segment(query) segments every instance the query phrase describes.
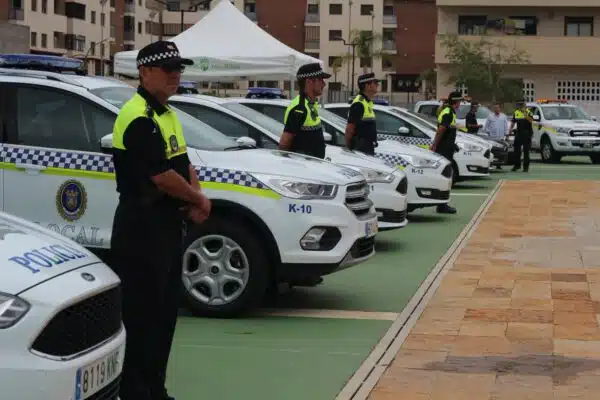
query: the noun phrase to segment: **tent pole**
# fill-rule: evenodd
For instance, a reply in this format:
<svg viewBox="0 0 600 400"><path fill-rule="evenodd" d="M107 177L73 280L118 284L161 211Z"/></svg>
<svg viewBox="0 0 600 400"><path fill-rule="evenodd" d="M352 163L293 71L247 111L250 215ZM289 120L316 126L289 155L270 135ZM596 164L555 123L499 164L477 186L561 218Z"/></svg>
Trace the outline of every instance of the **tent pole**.
<svg viewBox="0 0 600 400"><path fill-rule="evenodd" d="M293 99L295 97L294 94L294 83L295 83L293 79L290 79L290 99Z"/></svg>

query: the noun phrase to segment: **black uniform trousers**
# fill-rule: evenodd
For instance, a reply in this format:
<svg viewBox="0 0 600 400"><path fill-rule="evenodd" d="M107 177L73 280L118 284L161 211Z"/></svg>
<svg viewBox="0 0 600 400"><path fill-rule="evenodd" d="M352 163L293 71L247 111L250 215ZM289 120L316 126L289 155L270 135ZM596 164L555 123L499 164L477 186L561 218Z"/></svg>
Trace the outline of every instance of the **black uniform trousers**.
<svg viewBox="0 0 600 400"><path fill-rule="evenodd" d="M515 168L521 168L521 155L523 152L523 166L525 170L529 170L530 160L530 152L532 141L532 133L530 132L517 130L513 146L514 146L514 156L513 164Z"/></svg>
<svg viewBox="0 0 600 400"><path fill-rule="evenodd" d="M363 138L357 138L355 143L354 150L373 156L375 155L375 143L371 140Z"/></svg>
<svg viewBox="0 0 600 400"><path fill-rule="evenodd" d="M180 212L172 208L143 206L134 203L120 202L115 212L111 242L113 268L122 281L123 299L123 319L127 336L120 394L120 400L162 400L166 398L165 380L168 361L177 319L181 284L183 242L185 223Z"/></svg>

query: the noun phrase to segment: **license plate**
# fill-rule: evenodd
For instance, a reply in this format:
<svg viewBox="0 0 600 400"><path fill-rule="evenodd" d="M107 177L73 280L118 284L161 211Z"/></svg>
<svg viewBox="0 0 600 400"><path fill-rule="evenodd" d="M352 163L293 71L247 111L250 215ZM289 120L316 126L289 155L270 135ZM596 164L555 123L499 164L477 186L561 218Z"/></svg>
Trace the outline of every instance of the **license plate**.
<svg viewBox="0 0 600 400"><path fill-rule="evenodd" d="M378 226L377 221L373 221L371 222L367 222L365 225L365 237L369 237L373 236L377 233L378 229Z"/></svg>
<svg viewBox="0 0 600 400"><path fill-rule="evenodd" d="M589 148L593 147L593 143L591 142L584 142L583 145L584 148Z"/></svg>
<svg viewBox="0 0 600 400"><path fill-rule="evenodd" d="M74 400L84 400L92 396L104 388L117 378L121 372L122 366L121 361L124 349L120 347L116 350L100 359L84 367L78 369L76 377L75 392Z"/></svg>

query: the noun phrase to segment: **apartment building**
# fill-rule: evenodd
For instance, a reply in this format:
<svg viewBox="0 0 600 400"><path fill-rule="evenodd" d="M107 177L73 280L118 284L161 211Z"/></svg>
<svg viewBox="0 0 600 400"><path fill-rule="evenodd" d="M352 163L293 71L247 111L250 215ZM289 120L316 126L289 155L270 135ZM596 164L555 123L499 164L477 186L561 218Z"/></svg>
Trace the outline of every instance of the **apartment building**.
<svg viewBox="0 0 600 400"><path fill-rule="evenodd" d="M489 38L503 43L510 47L514 46L527 52L529 57L529 64L513 66L507 70L508 76L524 79L523 87L524 97L530 100L537 98L560 98L574 102L600 105L600 52L595 50L600 47L600 3L596 0L572 0L568 2L556 0L506 0L500 3L489 0L437 0L438 24L438 34L458 34L462 39L476 40L483 34L493 34ZM435 61L438 73L438 93L447 93L454 88L446 83L449 75L449 70L444 48L439 37L436 38Z"/></svg>

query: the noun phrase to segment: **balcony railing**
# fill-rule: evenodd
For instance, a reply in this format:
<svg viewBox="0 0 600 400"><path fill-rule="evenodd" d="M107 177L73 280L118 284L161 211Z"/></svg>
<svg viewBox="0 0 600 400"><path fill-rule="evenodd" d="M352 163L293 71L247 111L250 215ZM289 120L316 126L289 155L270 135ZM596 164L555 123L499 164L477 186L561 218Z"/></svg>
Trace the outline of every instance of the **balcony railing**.
<svg viewBox="0 0 600 400"><path fill-rule="evenodd" d="M135 9L136 9L135 3L125 3L124 10L124 12L129 13L135 13Z"/></svg>
<svg viewBox="0 0 600 400"><path fill-rule="evenodd" d="M383 15L383 24L392 25L398 24L397 23L397 17L394 13L394 15Z"/></svg>
<svg viewBox="0 0 600 400"><path fill-rule="evenodd" d="M24 19L24 9L11 8L10 10L9 8L9 20L16 20L23 21Z"/></svg>
<svg viewBox="0 0 600 400"><path fill-rule="evenodd" d="M123 37L124 41L135 41L135 31L129 31L125 30L124 33Z"/></svg>
<svg viewBox="0 0 600 400"><path fill-rule="evenodd" d="M307 13L306 16L305 22L310 23L319 23L320 21L320 14L314 13Z"/></svg>
<svg viewBox="0 0 600 400"><path fill-rule="evenodd" d="M391 40L384 40L382 44L383 51L384 50L396 50L396 42Z"/></svg>
<svg viewBox="0 0 600 400"><path fill-rule="evenodd" d="M305 49L319 49L320 47L320 42L316 40L306 40L305 43Z"/></svg>
<svg viewBox="0 0 600 400"><path fill-rule="evenodd" d="M249 19L253 21L257 21L257 16L256 12L245 12L245 14Z"/></svg>

